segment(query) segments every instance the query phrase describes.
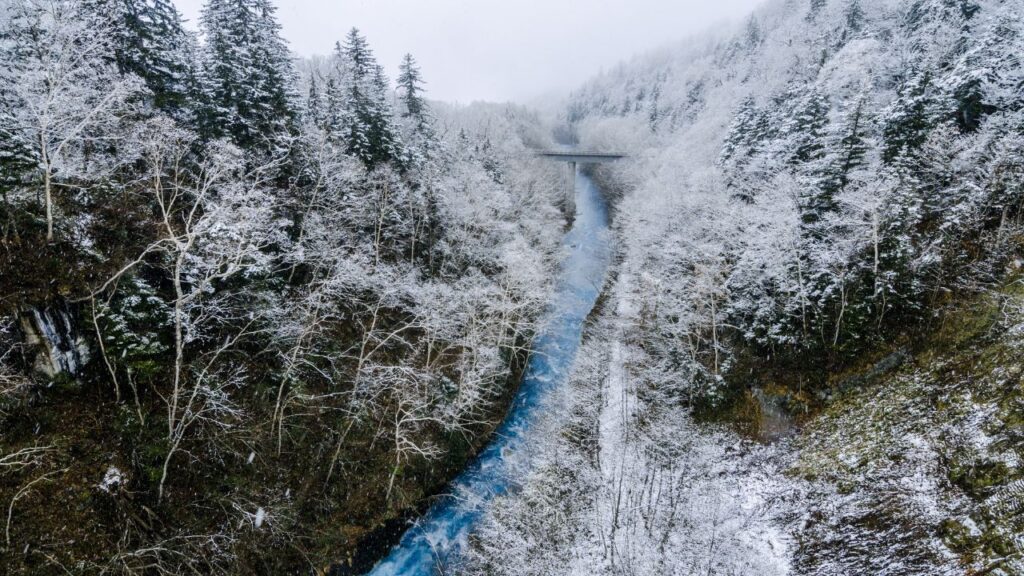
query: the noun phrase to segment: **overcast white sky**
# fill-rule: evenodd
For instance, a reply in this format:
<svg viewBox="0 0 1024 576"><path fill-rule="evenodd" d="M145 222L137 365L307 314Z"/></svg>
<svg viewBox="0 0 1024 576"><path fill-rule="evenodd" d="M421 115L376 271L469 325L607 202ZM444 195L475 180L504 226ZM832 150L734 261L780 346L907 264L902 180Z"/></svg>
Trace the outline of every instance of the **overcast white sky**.
<svg viewBox="0 0 1024 576"><path fill-rule="evenodd" d="M746 16L762 0L277 0L283 33L294 51L302 55L327 54L352 26L358 27L367 37L377 57L393 79L402 54L410 51L421 65L430 98L468 103L474 100L526 100L551 91L568 91L599 71L634 55L686 37L721 22ZM204 0L175 0L179 9L195 26Z"/></svg>

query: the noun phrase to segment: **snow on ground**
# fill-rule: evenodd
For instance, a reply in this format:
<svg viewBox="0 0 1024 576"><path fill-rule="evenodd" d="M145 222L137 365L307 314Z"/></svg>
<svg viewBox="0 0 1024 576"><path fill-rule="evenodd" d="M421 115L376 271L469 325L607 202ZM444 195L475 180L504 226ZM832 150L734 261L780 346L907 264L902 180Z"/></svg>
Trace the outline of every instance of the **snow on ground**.
<svg viewBox="0 0 1024 576"><path fill-rule="evenodd" d="M1006 576L1024 573L1024 515L1024 484L1020 479L1020 420L1021 416L1020 379L1024 367L1015 328L1024 319L1016 289L1011 286L950 314L947 333L937 333L927 347L904 366L873 385L840 394L794 443L798 451L793 473L808 480L808 515L801 529L801 547L795 563L800 573L827 576L838 574L957 575L969 572Z"/></svg>
<svg viewBox="0 0 1024 576"><path fill-rule="evenodd" d="M475 537L464 571L469 574L612 575L757 574L767 576L788 574L792 544L782 521L789 517L794 483L783 475L785 451L744 441L730 431L710 429L693 422L684 408L663 403L651 391L649 369L638 343L630 275L624 272L611 290L609 305L599 312L576 359L573 378L547 411L547 419L535 429L539 464L514 494L497 500Z"/></svg>

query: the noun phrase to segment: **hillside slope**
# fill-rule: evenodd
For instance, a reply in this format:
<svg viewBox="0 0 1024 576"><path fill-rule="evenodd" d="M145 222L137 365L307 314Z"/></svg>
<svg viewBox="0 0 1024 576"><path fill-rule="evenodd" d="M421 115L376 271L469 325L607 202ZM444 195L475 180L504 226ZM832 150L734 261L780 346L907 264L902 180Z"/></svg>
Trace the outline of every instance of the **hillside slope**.
<svg viewBox="0 0 1024 576"><path fill-rule="evenodd" d="M0 500L6 515L0 546L0 574L311 574L329 567L358 572L370 567L404 523L459 472L499 423L517 386L533 332L549 295L565 222L557 171L531 152L550 145L550 131L533 112L512 105L436 106L426 100L420 69L410 54L393 86L362 33L352 28L330 56L301 63L290 54L270 0L206 0L200 21L201 42L166 0L4 0L0 2Z"/></svg>
<svg viewBox="0 0 1024 576"><path fill-rule="evenodd" d="M578 368L590 382L573 403L573 419L551 435L552 466L526 482L523 493L496 506L470 565L481 573L498 570L532 546L545 574L601 573L1020 574L1020 483L1019 278L1024 190L1024 30L1019 3L994 0L780 0L767 3L742 25L628 62L583 86L570 100L567 115L584 147L629 152L630 159L596 173L614 201L621 264ZM600 432L611 426L625 431L625 440L613 440ZM608 412L625 389L627 413ZM564 502L555 514L538 514L545 502ZM609 471L608 458L623 464Z"/></svg>

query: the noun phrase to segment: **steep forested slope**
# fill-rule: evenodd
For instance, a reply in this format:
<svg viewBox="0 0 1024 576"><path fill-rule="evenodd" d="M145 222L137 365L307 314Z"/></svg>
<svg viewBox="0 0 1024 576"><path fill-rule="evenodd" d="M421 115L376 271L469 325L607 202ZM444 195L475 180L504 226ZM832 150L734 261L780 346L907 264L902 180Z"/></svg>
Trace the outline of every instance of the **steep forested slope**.
<svg viewBox="0 0 1024 576"><path fill-rule="evenodd" d="M1019 336L1019 294L1024 188L1024 27L1020 3L995 0L780 0L769 2L740 26L625 63L582 87L570 100L567 115L584 147L628 152L630 159L596 173L613 195L621 263L577 367L585 379L563 407L574 420L551 427L550 464L525 481L523 495L499 502L481 533L470 568L482 574L507 572L521 558L538 557L544 567L533 573L689 574L784 573L829 574L1017 574L1022 570L1019 516L1021 382L1014 347ZM772 442L766 449L749 438Z"/></svg>
<svg viewBox="0 0 1024 576"><path fill-rule="evenodd" d="M723 323L759 355L840 361L869 348L892 331L925 318L945 292L984 288L998 281L1014 249L1012 239L1020 209L1022 97L1020 8L1014 2L857 2L773 2L754 15L737 34L641 60L596 80L574 97L569 118L579 119L584 141L629 148L640 156L617 176L639 190L620 209L628 234L643 234L664 249L644 250L657 270L675 269L682 284L649 292L659 296L673 339ZM693 393L713 398L732 346L712 341L692 347Z"/></svg>
<svg viewBox="0 0 1024 576"><path fill-rule="evenodd" d="M307 573L379 548L359 544L368 534L414 510L461 468L502 415L548 289L548 277L563 224L559 179L528 153L548 143L548 130L528 111L506 105L432 109L413 57L405 58L395 91L360 32L352 29L330 57L302 63L292 59L268 0L210 0L203 9L201 39L184 29L178 12L165 0L8 0L0 3L0 498L7 513L0 560L4 574Z"/></svg>

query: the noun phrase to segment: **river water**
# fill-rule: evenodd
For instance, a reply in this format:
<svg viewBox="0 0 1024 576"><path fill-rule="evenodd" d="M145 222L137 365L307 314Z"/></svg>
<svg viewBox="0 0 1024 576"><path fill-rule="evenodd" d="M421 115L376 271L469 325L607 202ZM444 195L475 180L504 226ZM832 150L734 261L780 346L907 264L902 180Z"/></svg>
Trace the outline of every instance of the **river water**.
<svg viewBox="0 0 1024 576"><path fill-rule="evenodd" d="M529 439L526 433L544 408L546 399L554 389L565 385L580 341L584 322L592 309L600 292L609 262L607 208L596 186L586 175L578 174L575 181L576 217L573 226L563 240L565 255L551 303L534 343L534 349L519 389L505 420L495 433L493 440L451 484L448 494L440 499L403 536L398 544L370 572L370 576L433 576L439 567L451 564L467 544L467 537L494 497L514 489L517 479L524 478L531 464Z"/></svg>

